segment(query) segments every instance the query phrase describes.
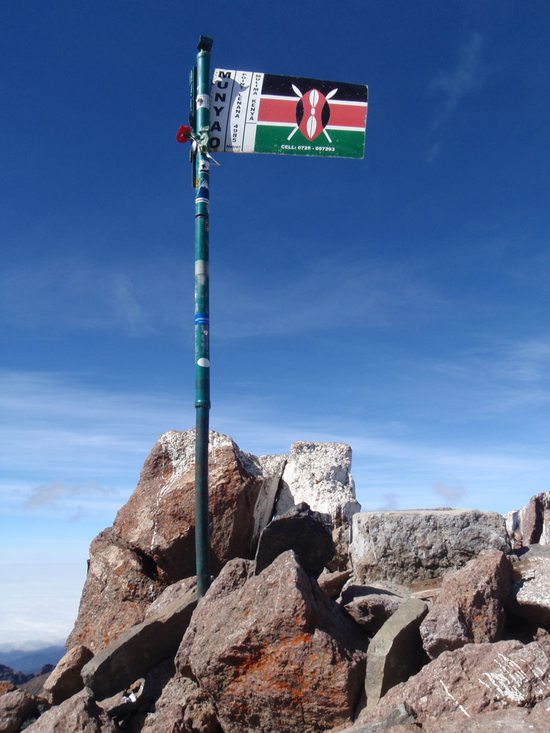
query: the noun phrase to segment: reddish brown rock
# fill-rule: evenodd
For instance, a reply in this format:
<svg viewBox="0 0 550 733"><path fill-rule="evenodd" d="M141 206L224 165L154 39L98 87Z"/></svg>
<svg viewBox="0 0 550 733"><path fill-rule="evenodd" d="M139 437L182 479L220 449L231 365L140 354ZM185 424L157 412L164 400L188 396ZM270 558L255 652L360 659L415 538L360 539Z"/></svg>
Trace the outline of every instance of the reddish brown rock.
<svg viewBox="0 0 550 733"><path fill-rule="evenodd" d="M426 733L523 733L548 733L549 727L549 705L547 700L532 708L513 707L500 710L494 710L469 717L453 715L449 718L439 719L435 721L427 721L421 729Z"/></svg>
<svg viewBox="0 0 550 733"><path fill-rule="evenodd" d="M424 648L429 657L433 659L443 652L459 648L465 644L500 641L503 637L505 618L504 606L508 599L512 584L512 566L507 557L498 550L483 551L477 558L470 561L460 570L446 575L443 581L440 593L420 627Z"/></svg>
<svg viewBox="0 0 550 733"><path fill-rule="evenodd" d="M196 589L192 588L177 598L160 613L129 629L121 634L113 643L93 657L82 669L82 678L87 688L96 699L103 699L127 687L136 679L145 675L165 659L173 659L188 625L197 603Z"/></svg>
<svg viewBox="0 0 550 733"><path fill-rule="evenodd" d="M115 728L107 716L83 690L65 701L60 705L52 708L39 717L37 721L25 729L26 733L115 733Z"/></svg>
<svg viewBox="0 0 550 733"><path fill-rule="evenodd" d="M517 544L525 546L533 544L550 545L550 492L543 492L532 497L527 505L518 511L510 512L507 518L507 525L509 533L515 538Z"/></svg>
<svg viewBox="0 0 550 733"><path fill-rule="evenodd" d="M143 620L147 607L163 591L164 585L157 577L154 562L130 549L122 542L113 529L109 528L98 535L91 544L89 567L81 598L78 616L73 629L67 640L67 649L80 645L86 646L94 653L104 649L123 631Z"/></svg>
<svg viewBox="0 0 550 733"><path fill-rule="evenodd" d="M221 733L221 729L217 720L215 709L210 699L199 687L195 681L177 674L168 681L154 705L154 710L147 714L141 729L142 733L166 733L174 728L180 733Z"/></svg>
<svg viewBox="0 0 550 733"><path fill-rule="evenodd" d="M482 712L518 707L531 707L547 697L550 683L550 646L535 642L525 645L518 641L503 641L494 643L470 644L454 651L443 653L406 682L393 687L382 699L373 711L361 716L365 723L383 718L398 704L404 702L412 706L422 724L429 722L432 726L446 717L455 717L465 725L468 719Z"/></svg>
<svg viewBox="0 0 550 733"><path fill-rule="evenodd" d="M24 721L36 716L39 714L38 700L33 696L22 690L8 691L0 697L0 733L17 733Z"/></svg>
<svg viewBox="0 0 550 733"><path fill-rule="evenodd" d="M324 572L319 576L318 581L319 586L325 594L334 600L338 598L344 586L350 578L352 574L351 570L337 571L331 572Z"/></svg>
<svg viewBox="0 0 550 733"><path fill-rule="evenodd" d="M93 654L88 648L81 645L77 645L69 650L58 663L43 685L43 693L45 698L52 704L57 705L78 692L84 687L80 673L84 665L92 658Z"/></svg>
<svg viewBox="0 0 550 733"><path fill-rule="evenodd" d="M6 680L0 680L0 696L1 696L9 692L11 692L17 689L16 685L11 682L12 681Z"/></svg>
<svg viewBox="0 0 550 733"><path fill-rule="evenodd" d="M171 431L162 435L145 462L138 485L128 502L120 509L114 523L114 530L127 543L153 560L166 582L170 583L193 575L195 571L194 490L194 474L195 430L181 432ZM256 458L241 451L229 437L211 431L209 450L209 507L211 519L211 569L216 573L224 563L234 557L251 557L251 548L254 525L254 508L264 481L261 466Z"/></svg>
<svg viewBox="0 0 550 733"><path fill-rule="evenodd" d="M198 606L178 653L177 664L181 669L189 665L200 686L215 702L220 723L225 733L249 730L266 733L302 733L326 730L351 719L363 685L367 638L339 606L326 596L300 566L293 551L281 555L258 576L246 578L250 569L237 560L227 565Z"/></svg>

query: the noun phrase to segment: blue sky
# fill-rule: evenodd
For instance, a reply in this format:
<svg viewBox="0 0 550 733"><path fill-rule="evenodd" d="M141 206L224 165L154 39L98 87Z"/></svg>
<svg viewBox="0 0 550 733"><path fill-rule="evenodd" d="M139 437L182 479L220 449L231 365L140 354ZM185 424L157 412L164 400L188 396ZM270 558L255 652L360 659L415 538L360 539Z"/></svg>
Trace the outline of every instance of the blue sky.
<svg viewBox="0 0 550 733"><path fill-rule="evenodd" d="M1 581L0 646L62 641L75 617L90 539L111 520L135 486L142 463L160 433L193 426L193 197L186 149L175 142L176 129L187 119L187 79L200 33L214 37L213 66L369 84L369 104L365 161L222 154L211 178L211 274L212 428L230 434L244 450L259 453L286 452L294 440L338 440L352 444L358 497L364 509L454 505L508 512L548 487L550 426L549 222L550 7L547 2L497 0L292 2L211 2L205 7L179 2L41 2L21 0L0 6L1 105L0 236L2 247L0 413Z"/></svg>

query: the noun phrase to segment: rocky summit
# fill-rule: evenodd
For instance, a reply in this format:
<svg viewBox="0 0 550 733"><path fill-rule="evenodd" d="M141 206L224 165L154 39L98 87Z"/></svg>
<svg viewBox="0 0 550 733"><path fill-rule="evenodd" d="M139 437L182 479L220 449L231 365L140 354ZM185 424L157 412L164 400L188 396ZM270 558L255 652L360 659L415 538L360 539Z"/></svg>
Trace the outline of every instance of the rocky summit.
<svg viewBox="0 0 550 733"><path fill-rule="evenodd" d="M93 540L79 611L65 654L39 689L26 689L8 680L0 690L0 733L111 733L118 730L130 733L292 733L459 732L527 731L546 733L550 728L550 492L543 492L505 518L497 513L458 509L361 512L351 474L351 448L345 444L297 442L286 455L257 457L241 450L230 437L211 431L209 449L209 496L212 585L198 600L194 572L194 430L162 434L145 461L137 488L111 525Z"/></svg>

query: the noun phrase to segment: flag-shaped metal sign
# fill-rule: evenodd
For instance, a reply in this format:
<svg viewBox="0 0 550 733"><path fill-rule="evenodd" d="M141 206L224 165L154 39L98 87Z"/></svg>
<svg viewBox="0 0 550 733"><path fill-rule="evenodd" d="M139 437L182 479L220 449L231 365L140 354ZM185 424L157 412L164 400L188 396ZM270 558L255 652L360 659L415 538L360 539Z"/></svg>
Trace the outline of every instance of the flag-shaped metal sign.
<svg viewBox="0 0 550 733"><path fill-rule="evenodd" d="M364 158L364 153L368 92L367 86L345 83L231 70L215 69L213 77L210 102L210 150L219 152L270 153L293 155L312 155L330 157Z"/></svg>

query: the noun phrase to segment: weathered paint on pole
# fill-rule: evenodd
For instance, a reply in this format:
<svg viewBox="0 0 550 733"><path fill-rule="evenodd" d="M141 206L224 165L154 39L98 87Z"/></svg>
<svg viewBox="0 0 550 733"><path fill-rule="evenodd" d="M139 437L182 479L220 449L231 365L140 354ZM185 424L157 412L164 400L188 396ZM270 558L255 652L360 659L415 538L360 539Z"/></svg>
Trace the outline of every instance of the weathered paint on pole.
<svg viewBox="0 0 550 733"><path fill-rule="evenodd" d="M210 584L209 559L208 460L210 394L209 304L209 162L207 154L209 135L210 111L210 52L212 45L212 39L201 36L198 45L194 119L195 125L194 134L196 147L193 154L194 182L196 188L195 199L195 395L196 421L195 480L195 534L197 587L199 598L205 594Z"/></svg>

